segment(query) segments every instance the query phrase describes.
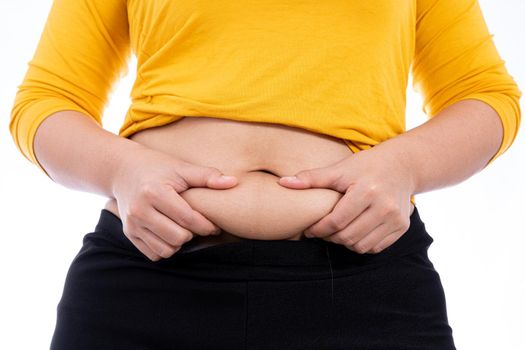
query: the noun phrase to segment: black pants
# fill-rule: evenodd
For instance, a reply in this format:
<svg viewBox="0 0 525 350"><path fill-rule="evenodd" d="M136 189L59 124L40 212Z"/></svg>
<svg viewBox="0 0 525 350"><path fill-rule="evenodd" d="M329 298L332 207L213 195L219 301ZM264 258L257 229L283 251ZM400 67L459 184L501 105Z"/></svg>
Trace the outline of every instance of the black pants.
<svg viewBox="0 0 525 350"><path fill-rule="evenodd" d="M279 241L249 240L218 245L191 252L184 251L185 245L170 258L152 262L136 249L123 233L121 219L104 209L94 232L85 235L82 247L69 268L62 296L57 308L57 322L51 345L52 350L95 350L118 349L132 350L195 349L301 349L446 350L455 349L451 328L448 323L444 291L439 276L426 252L434 240L426 231L416 208L412 215L410 229L391 246L377 254L358 254L343 246L316 238L297 241Z"/></svg>

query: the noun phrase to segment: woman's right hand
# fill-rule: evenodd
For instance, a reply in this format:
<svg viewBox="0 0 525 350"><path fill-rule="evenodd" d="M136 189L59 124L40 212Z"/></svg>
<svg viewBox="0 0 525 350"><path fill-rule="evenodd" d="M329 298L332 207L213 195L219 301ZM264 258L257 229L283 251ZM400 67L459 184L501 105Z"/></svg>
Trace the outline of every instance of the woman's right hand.
<svg viewBox="0 0 525 350"><path fill-rule="evenodd" d="M200 235L220 234L221 229L192 208L179 194L192 187L206 187L216 189L226 189L237 185L237 178L233 176L221 178L222 173L216 168L196 165L142 145L138 144L136 150L125 155L120 159L118 169L112 180L113 195L117 202L119 214L123 225L123 230L128 239L145 255L152 261L157 261L163 258L168 258L178 251L183 244L191 240L195 234Z"/></svg>

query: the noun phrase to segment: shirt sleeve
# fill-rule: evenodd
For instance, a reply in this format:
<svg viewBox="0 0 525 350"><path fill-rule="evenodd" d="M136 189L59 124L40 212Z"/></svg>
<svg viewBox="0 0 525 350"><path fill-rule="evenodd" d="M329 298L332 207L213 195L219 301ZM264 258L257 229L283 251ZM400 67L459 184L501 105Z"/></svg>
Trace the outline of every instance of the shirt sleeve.
<svg viewBox="0 0 525 350"><path fill-rule="evenodd" d="M129 30L126 0L54 0L34 55L28 66L23 82L18 87L11 113L9 128L14 141L21 153L30 161L36 165L49 177L47 173L36 158L33 146L33 141L38 127L47 117L56 112L66 110L78 111L93 119L102 127L102 114L116 81L127 73L130 56Z"/></svg>
<svg viewBox="0 0 525 350"><path fill-rule="evenodd" d="M413 88L421 94L424 102L423 110L429 118L433 117L446 107L461 100L476 99L485 102L495 110L501 120L503 128L503 139L499 149L484 167L490 164L510 147L516 137L520 125L521 115L519 100L522 94L515 82L506 70L505 61L501 59L493 41L493 35L489 32L479 4L477 0L417 0L416 44L413 63L411 69L413 77Z"/></svg>

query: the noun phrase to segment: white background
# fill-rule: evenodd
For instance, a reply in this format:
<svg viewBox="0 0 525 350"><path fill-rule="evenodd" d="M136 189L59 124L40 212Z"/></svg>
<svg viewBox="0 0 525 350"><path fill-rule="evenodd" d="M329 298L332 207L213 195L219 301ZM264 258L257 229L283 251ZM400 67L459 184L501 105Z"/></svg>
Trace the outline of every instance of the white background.
<svg viewBox="0 0 525 350"><path fill-rule="evenodd" d="M56 310L69 264L81 246L83 236L94 228L106 198L89 193L70 190L49 180L17 151L8 130L10 111L17 87L21 82L39 38L52 0L0 0L0 158L2 166L0 173L0 349L47 349L55 325ZM512 147L489 167L459 185L417 195L419 213L434 241L428 253L441 277L446 293L448 313L457 348L461 350L504 349L525 349L525 216L523 199L525 195L524 172L525 141L522 129ZM497 1L479 0L498 50L521 89L525 89L525 2L518 0ZM129 75L121 81L105 113L104 128L117 133L129 103L129 94L134 77L133 67ZM420 98L408 87L407 126L411 128L425 121Z"/></svg>

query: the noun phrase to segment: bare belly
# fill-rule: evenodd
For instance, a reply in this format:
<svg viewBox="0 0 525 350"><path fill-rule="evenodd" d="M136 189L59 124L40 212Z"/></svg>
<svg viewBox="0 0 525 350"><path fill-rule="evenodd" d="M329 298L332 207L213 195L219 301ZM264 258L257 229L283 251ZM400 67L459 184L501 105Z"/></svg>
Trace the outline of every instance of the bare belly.
<svg viewBox="0 0 525 350"><path fill-rule="evenodd" d="M351 150L342 139L337 138L283 125L267 123L245 122L217 118L201 117L187 117L167 125L143 130L131 136L132 140L154 149L167 153L185 161L198 165L215 167L226 175L235 175L239 183L230 189L218 190L206 188L191 188L179 194L194 210L198 211L228 234L243 238L270 240L297 240L303 237L302 232L330 212L343 194L331 189L309 189L297 190L285 188L277 183L281 176L293 175L301 170L327 166L353 154ZM118 216L117 202L113 199L109 199L104 208Z"/></svg>

